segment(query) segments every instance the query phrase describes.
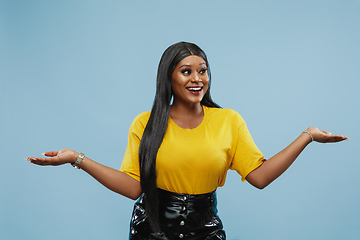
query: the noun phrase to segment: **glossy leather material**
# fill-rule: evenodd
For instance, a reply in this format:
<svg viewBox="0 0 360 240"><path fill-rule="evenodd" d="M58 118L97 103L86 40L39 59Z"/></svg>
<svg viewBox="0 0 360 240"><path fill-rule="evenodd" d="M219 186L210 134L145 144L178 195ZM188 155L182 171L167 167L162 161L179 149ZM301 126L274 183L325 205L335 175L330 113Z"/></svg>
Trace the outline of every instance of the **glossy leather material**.
<svg viewBox="0 0 360 240"><path fill-rule="evenodd" d="M130 225L130 240L167 240L180 239L203 240L226 240L225 232L221 221L217 214L217 205L216 194L215 192L197 195L181 194L174 193L159 189L160 207L160 224L162 232L160 233L152 233L144 208L143 194L135 204L131 222Z"/></svg>

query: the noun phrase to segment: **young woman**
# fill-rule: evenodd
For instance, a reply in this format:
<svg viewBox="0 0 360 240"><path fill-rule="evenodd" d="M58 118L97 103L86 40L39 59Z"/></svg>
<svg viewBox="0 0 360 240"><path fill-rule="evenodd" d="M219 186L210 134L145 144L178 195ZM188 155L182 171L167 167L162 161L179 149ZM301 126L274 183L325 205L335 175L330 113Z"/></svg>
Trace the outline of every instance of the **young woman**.
<svg viewBox="0 0 360 240"><path fill-rule="evenodd" d="M235 170L252 185L261 189L268 185L286 170L309 143L313 141L325 143L346 140L347 136L333 135L326 131L321 131L314 127L310 127L282 151L265 161L264 157L254 143L244 121L238 113L232 110L222 108L212 101L210 94L210 78L209 65L206 55L199 47L192 43L180 42L169 47L164 53L160 61L158 69L156 94L152 110L138 115L133 122L129 130L128 144L120 171L102 165L70 149L43 153L48 158L31 157L27 160L39 165L58 165L69 163L84 170L109 189L132 199L139 199L135 204L130 229L130 239L225 239L225 233L220 219L217 214L215 190L220 186L224 185L227 171L231 169Z"/></svg>

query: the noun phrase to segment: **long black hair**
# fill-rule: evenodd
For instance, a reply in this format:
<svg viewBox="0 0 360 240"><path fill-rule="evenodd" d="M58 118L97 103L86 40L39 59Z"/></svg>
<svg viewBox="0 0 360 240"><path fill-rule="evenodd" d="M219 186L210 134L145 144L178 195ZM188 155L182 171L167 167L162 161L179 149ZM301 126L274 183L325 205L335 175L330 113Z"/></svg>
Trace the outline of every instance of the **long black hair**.
<svg viewBox="0 0 360 240"><path fill-rule="evenodd" d="M161 230L159 224L159 200L156 179L156 159L158 150L163 140L168 123L170 111L170 105L173 93L171 86L171 76L177 65L181 60L191 55L195 55L203 58L207 65L209 77L210 78L209 64L205 53L196 45L192 43L183 42L179 42L167 48L163 54L159 63L157 77L156 93L151 113L140 143L139 152L140 174L140 180L143 193L145 194L144 199L146 213L151 226L154 232L160 232ZM209 83L209 87L200 104L210 107L220 108L220 106L213 102L210 95L210 81Z"/></svg>

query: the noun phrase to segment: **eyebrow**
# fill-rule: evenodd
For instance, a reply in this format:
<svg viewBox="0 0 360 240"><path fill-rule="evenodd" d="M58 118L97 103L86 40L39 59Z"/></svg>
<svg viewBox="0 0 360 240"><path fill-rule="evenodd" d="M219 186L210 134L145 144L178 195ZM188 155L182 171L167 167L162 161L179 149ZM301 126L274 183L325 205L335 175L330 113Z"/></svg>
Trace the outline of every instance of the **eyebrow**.
<svg viewBox="0 0 360 240"><path fill-rule="evenodd" d="M185 65L181 65L179 68L179 69L185 66L187 67L192 65L190 64L183 64ZM206 67L206 63L204 62L199 64L201 67L201 65L205 65Z"/></svg>

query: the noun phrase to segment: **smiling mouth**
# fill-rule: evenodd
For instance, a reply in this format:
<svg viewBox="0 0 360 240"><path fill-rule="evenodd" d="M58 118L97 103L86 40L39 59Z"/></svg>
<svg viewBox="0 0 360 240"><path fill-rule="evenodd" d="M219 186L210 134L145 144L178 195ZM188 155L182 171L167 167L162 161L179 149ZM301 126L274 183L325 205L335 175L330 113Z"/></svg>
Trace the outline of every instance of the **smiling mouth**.
<svg viewBox="0 0 360 240"><path fill-rule="evenodd" d="M198 92L202 90L204 88L202 87L187 87L186 89L189 91L194 92Z"/></svg>

